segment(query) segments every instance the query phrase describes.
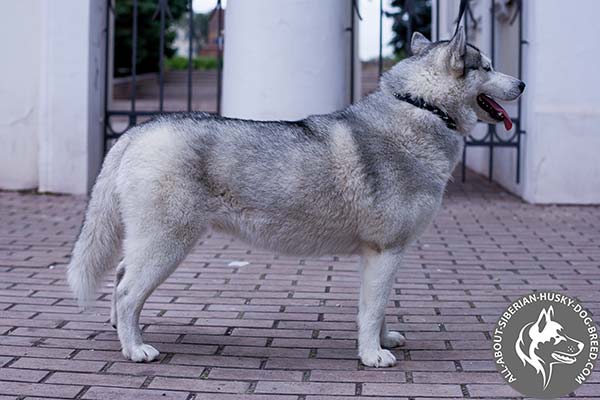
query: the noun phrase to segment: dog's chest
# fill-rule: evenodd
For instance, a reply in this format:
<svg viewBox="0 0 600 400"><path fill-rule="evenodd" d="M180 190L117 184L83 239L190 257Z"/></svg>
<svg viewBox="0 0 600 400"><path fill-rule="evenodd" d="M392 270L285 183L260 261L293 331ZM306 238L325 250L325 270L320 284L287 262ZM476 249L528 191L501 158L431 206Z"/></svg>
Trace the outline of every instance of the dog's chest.
<svg viewBox="0 0 600 400"><path fill-rule="evenodd" d="M379 151L379 157L373 157L374 162L367 166L367 184L370 188L372 204L364 209L365 217L365 223L361 230L366 241L375 243L382 247L399 246L405 246L414 240L424 231L431 221L439 208L447 181L444 171L448 169L449 163L441 157L441 161L436 164L431 162L429 158L420 157L407 151L401 144L394 143Z"/></svg>

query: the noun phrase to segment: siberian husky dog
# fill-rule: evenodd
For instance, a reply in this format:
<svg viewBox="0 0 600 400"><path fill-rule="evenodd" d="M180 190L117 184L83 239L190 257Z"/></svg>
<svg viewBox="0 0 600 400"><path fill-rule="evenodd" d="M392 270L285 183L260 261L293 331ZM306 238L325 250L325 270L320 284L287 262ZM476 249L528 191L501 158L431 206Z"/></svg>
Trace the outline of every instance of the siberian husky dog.
<svg viewBox="0 0 600 400"><path fill-rule="evenodd" d="M152 291L172 273L208 228L229 233L258 246L291 255L354 254L361 255L361 283L358 318L358 353L363 365L378 367L394 366L396 358L388 349L404 344L404 336L385 327L385 309L395 277L408 246L426 229L440 205L446 185L462 153L463 139L479 121L512 125L506 111L492 99L516 100L526 87L520 80L493 70L490 60L475 47L467 45L464 31L460 28L451 40L432 43L417 32L411 40L412 57L403 60L382 76L379 90L343 110L327 115L318 115L294 122L263 122L223 118L203 113L186 113L163 116L133 128L114 145L106 157L91 196L81 233L75 245L67 279L80 302L87 305L105 272L117 265L111 321L116 326L124 357L138 362L155 360L160 352L143 341L139 326L140 311Z"/></svg>
<svg viewBox="0 0 600 400"><path fill-rule="evenodd" d="M535 369L537 373L541 374L543 383L543 389L546 389L551 380L554 365L560 365L564 364L569 365L575 363L584 346L582 342L567 335L564 328L561 323L555 320L554 315L554 310L551 305L548 309L542 309L537 320L526 324L520 331L515 347L516 353L524 365L529 365Z"/></svg>

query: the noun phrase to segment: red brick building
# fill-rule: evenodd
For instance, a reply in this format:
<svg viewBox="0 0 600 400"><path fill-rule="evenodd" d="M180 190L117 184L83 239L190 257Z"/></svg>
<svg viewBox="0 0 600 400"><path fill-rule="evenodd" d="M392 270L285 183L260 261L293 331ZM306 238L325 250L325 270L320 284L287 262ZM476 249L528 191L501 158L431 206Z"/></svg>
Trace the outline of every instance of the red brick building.
<svg viewBox="0 0 600 400"><path fill-rule="evenodd" d="M209 23L208 36L206 41L206 45L201 48L199 54L201 56L214 57L218 57L219 47L219 40L220 36L219 27L220 26L222 31L224 29L224 25L225 15L224 9L214 9L211 13L209 17Z"/></svg>

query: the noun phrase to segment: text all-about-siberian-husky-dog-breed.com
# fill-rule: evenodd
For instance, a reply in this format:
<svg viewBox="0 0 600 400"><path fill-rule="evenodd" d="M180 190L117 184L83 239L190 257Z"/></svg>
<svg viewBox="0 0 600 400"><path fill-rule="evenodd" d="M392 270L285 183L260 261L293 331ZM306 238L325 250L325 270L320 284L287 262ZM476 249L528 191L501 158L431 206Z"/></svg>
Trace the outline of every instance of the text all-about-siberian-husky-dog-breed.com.
<svg viewBox="0 0 600 400"><path fill-rule="evenodd" d="M105 272L117 265L111 319L117 330L124 357L136 361L154 361L160 352L143 342L139 324L140 311L151 292L172 273L208 228L231 234L258 246L291 255L360 254L361 284L358 317L358 353L363 365L378 367L394 366L396 358L388 349L404 344L404 336L385 327L385 307L407 246L425 230L439 207L446 185L462 153L463 139L480 120L489 123L503 122L508 129L512 124L507 112L494 100L517 100L526 85L520 80L493 70L490 59L468 43L461 28L450 41L431 42L418 32L412 37L412 55L383 74L378 90L343 110L292 122L263 122L223 118L205 113L168 114L133 128L110 149L94 188L68 270L68 281L81 304L88 304Z"/></svg>

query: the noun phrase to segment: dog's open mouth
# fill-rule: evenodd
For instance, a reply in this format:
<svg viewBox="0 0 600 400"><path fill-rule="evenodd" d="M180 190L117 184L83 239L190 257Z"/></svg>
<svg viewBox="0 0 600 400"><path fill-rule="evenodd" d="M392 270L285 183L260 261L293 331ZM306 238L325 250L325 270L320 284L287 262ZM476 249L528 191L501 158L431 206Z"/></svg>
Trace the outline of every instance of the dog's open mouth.
<svg viewBox="0 0 600 400"><path fill-rule="evenodd" d="M513 124L507 111L495 101L490 97L484 94L479 94L477 98L478 105L485 111L486 111L491 118L499 122L504 122L505 129L508 131L512 128Z"/></svg>
<svg viewBox="0 0 600 400"><path fill-rule="evenodd" d="M572 364L576 362L575 358L571 356L561 352L552 352L552 357L556 360L562 363L568 364Z"/></svg>

